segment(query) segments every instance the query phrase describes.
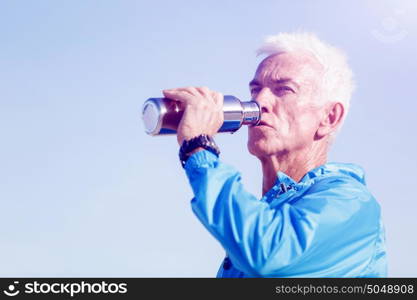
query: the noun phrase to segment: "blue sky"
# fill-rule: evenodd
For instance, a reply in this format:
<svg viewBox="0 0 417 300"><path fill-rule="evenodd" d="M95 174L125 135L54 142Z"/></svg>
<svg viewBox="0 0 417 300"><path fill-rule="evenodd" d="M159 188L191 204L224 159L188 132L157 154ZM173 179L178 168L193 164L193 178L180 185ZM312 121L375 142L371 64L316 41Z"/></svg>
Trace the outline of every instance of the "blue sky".
<svg viewBox="0 0 417 300"><path fill-rule="evenodd" d="M386 226L390 276L416 276L417 229L415 185L417 162L416 121L417 29L417 2L412 0L394 1L212 1L51 1L0 1L0 256L0 276L63 276L214 277L225 252L193 215L190 204L192 193L177 157L178 148L174 137L151 137L146 135L140 118L141 105L147 98L161 96L161 89L190 85L203 86L249 101L248 84L260 59L254 52L266 36L283 31L304 30L314 32L322 39L344 50L354 71L357 85L349 115L328 160L357 163L365 168L369 187L381 205ZM241 170L246 188L259 197L261 193L261 165L246 151L246 128L233 135L221 134L216 138L222 150L222 160Z"/></svg>

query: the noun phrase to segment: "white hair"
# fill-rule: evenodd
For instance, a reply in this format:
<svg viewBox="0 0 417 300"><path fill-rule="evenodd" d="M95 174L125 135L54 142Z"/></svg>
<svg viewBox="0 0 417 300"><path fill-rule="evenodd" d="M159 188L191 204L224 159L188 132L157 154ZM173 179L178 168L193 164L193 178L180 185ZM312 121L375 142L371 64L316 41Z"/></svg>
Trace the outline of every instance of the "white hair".
<svg viewBox="0 0 417 300"><path fill-rule="evenodd" d="M267 37L264 43L257 51L257 55L272 55L282 53L288 53L301 52L311 54L322 66L324 71L322 88L324 93L322 101L337 101L343 103L345 108L345 115L347 114L350 104L350 99L355 87L353 79L353 73L348 64L345 54L340 50L318 39L317 35L310 33L297 32L295 33L280 33L276 35Z"/></svg>

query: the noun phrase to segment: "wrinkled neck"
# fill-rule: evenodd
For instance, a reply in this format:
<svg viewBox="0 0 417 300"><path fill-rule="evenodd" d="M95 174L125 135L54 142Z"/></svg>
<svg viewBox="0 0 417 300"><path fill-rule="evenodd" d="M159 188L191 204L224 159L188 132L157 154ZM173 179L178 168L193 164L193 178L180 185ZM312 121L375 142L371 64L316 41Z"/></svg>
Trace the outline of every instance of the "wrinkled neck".
<svg viewBox="0 0 417 300"><path fill-rule="evenodd" d="M281 153L259 158L261 162L263 175L262 194L263 195L275 185L277 178L277 173L280 172L284 173L298 183L306 173L315 168L326 163L327 161L327 147L313 146L306 149L302 149L298 151L294 151L285 153Z"/></svg>

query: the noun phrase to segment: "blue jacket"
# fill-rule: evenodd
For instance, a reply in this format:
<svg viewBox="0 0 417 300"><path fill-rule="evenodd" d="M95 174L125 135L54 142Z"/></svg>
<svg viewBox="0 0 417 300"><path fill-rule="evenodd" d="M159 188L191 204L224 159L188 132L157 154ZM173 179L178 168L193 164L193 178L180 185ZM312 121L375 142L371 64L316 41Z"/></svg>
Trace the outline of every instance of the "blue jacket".
<svg viewBox="0 0 417 300"><path fill-rule="evenodd" d="M352 164L328 163L310 171L297 183L282 172L278 172L276 184L260 200L245 190L241 182L241 174L233 168L223 163L214 155L208 151L200 151L190 157L185 166L186 172L195 196L191 203L193 211L204 226L221 244L226 252L226 257L219 269L217 277L387 277L387 269L384 228L381 219L380 206L365 186L364 173L360 167Z"/></svg>

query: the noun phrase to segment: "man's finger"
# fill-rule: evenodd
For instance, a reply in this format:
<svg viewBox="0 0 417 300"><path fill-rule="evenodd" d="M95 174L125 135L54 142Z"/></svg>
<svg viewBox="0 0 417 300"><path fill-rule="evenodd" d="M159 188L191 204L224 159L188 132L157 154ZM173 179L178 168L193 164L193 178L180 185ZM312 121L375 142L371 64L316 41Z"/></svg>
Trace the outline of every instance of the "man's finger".
<svg viewBox="0 0 417 300"><path fill-rule="evenodd" d="M177 101L186 103L194 101L195 96L194 95L189 93L188 91L176 89L172 89L174 90L163 90L164 97Z"/></svg>
<svg viewBox="0 0 417 300"><path fill-rule="evenodd" d="M191 95L197 96L200 95L200 94L196 87L195 87L189 86L191 87L183 87L171 89L165 90L163 91L172 91L170 92L177 91L181 91L189 93Z"/></svg>
<svg viewBox="0 0 417 300"><path fill-rule="evenodd" d="M201 95L205 97L211 97L212 95L212 91L207 87L197 87L196 89L199 93Z"/></svg>
<svg viewBox="0 0 417 300"><path fill-rule="evenodd" d="M214 101L219 107L223 107L223 94L218 92L213 91L211 92L212 96L212 97Z"/></svg>

